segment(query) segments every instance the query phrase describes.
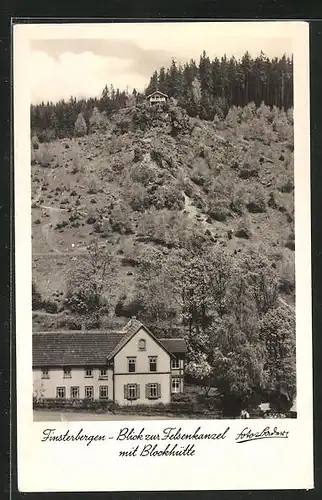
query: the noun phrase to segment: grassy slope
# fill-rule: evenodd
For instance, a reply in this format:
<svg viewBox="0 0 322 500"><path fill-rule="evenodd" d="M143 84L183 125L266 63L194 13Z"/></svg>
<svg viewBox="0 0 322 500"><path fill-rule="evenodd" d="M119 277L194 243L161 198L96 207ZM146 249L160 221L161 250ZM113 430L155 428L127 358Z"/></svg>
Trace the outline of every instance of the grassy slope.
<svg viewBox="0 0 322 500"><path fill-rule="evenodd" d="M113 133L113 122L105 132L98 132L79 138L58 140L40 148L36 153L41 163L32 164L33 276L43 297L60 303L66 290L66 278L71 266L75 264L91 238L98 238L115 257L113 285L109 290L113 305L126 289L128 295L134 287L136 269L122 263L122 256L131 255L155 243L138 241L138 234L144 235L147 215L129 209L127 203L132 170L141 164L133 162L134 148L139 145L143 153L142 166L155 174L155 179L163 171L165 185L176 186L184 196L184 206L176 215L212 237L215 244L220 244L229 251L237 253L247 251L249 247L262 247L271 253L275 253L279 265L293 265L295 252L285 247L285 242L292 229L293 193L279 191L287 179L293 179L293 152L286 141L245 140L243 136L243 124L237 127L220 126L196 119L193 133L172 137L165 127L153 127L144 132L138 129L118 136ZM243 185L246 193L262 189L267 202L270 191L275 191L278 208L267 207L266 212L248 214L252 237L248 239L234 237L227 239L227 230L236 230L242 217L232 211L224 222L209 219L205 212L210 195L192 180L198 172L231 191ZM104 238L93 229L93 224L87 222L89 217L100 217L101 222L107 224L114 207L120 200L125 203L129 211L135 233L127 235L112 231ZM41 314L34 315L34 328L54 328L57 316ZM238 169L245 161L260 168L257 176L246 179L239 178ZM171 168L163 162L162 166L156 164L149 153L157 148L165 158L171 158ZM68 221L71 211L77 210L79 227L74 227ZM45 168L41 159L45 149L51 164ZM65 221L69 224L59 229L56 225ZM183 192L183 186L189 185L188 196ZM202 152L204 146L207 150L206 160ZM290 302L290 297L284 297Z"/></svg>

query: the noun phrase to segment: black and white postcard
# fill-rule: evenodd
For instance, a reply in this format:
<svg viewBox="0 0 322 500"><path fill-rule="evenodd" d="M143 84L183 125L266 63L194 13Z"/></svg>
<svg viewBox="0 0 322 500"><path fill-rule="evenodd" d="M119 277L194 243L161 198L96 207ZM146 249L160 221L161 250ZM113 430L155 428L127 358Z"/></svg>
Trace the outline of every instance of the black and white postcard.
<svg viewBox="0 0 322 500"><path fill-rule="evenodd" d="M304 489L313 488L312 373L309 112L309 24L302 22L151 22L146 23L54 24L15 24L13 29L14 51L14 134L18 475L20 492L275 489Z"/></svg>

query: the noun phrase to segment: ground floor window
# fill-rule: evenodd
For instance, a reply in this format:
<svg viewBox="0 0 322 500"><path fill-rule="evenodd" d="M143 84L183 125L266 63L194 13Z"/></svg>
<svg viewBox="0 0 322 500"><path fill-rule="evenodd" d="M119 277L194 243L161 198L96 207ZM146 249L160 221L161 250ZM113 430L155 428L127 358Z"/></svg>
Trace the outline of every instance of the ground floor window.
<svg viewBox="0 0 322 500"><path fill-rule="evenodd" d="M65 398L66 396L66 391L65 387L57 387L56 390L56 397L59 398Z"/></svg>
<svg viewBox="0 0 322 500"><path fill-rule="evenodd" d="M181 389L181 387L180 378L172 378L171 385L171 389L172 393L179 393Z"/></svg>
<svg viewBox="0 0 322 500"><path fill-rule="evenodd" d="M125 384L124 387L124 399L131 400L135 400L140 398L140 388L139 384Z"/></svg>
<svg viewBox="0 0 322 500"><path fill-rule="evenodd" d="M94 395L94 391L93 386L85 386L85 398L93 398Z"/></svg>
<svg viewBox="0 0 322 500"><path fill-rule="evenodd" d="M77 386L72 386L70 390L70 394L71 398L79 398L79 387Z"/></svg>
<svg viewBox="0 0 322 500"><path fill-rule="evenodd" d="M155 383L148 383L150 384L146 384L146 398L151 399L157 399L161 397L161 384Z"/></svg>
<svg viewBox="0 0 322 500"><path fill-rule="evenodd" d="M108 386L99 386L99 398L102 399L107 399L108 397Z"/></svg>

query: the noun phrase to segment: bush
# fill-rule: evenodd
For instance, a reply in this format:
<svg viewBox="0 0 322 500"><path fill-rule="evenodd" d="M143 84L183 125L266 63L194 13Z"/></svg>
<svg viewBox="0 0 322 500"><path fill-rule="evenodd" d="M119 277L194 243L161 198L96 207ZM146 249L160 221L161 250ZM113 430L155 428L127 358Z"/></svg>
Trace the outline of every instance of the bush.
<svg viewBox="0 0 322 500"><path fill-rule="evenodd" d="M295 235L293 230L288 237L288 238L285 244L286 247L294 251L295 249Z"/></svg>
<svg viewBox="0 0 322 500"><path fill-rule="evenodd" d="M91 181L90 181L87 193L90 194L97 194L98 190L97 184L95 180L96 179L91 179Z"/></svg>
<svg viewBox="0 0 322 500"><path fill-rule="evenodd" d="M246 192L244 188L237 188L233 193L232 199L230 205L231 210L240 215L242 214L246 205L247 201L247 196Z"/></svg>
<svg viewBox="0 0 322 500"><path fill-rule="evenodd" d="M134 149L134 156L133 161L135 162L139 162L143 160L143 153L140 147L136 146Z"/></svg>
<svg viewBox="0 0 322 500"><path fill-rule="evenodd" d="M240 221L235 232L235 236L241 238L249 239L252 235L250 227L250 223L248 217L243 217Z"/></svg>
<svg viewBox="0 0 322 500"><path fill-rule="evenodd" d="M259 167L254 165L252 166L248 163L244 163L240 169L238 173L238 176L242 179L248 179L253 177L257 177L259 172Z"/></svg>
<svg viewBox="0 0 322 500"><path fill-rule="evenodd" d="M111 212L110 218L110 222L112 230L121 234L131 234L132 232L131 214L126 205L121 203L117 203L119 204L115 205Z"/></svg>
<svg viewBox="0 0 322 500"><path fill-rule="evenodd" d="M43 302L42 297L40 293L35 284L36 283L32 283L32 310L38 310L42 309L43 305Z"/></svg>
<svg viewBox="0 0 322 500"><path fill-rule="evenodd" d="M208 214L213 220L224 222L230 214L228 209L226 200L214 200L210 202L208 210Z"/></svg>
<svg viewBox="0 0 322 500"><path fill-rule="evenodd" d="M54 314L58 312L58 307L57 303L49 300L45 300L43 303L43 308L44 308L46 312Z"/></svg>
<svg viewBox="0 0 322 500"><path fill-rule="evenodd" d="M133 181L140 184L141 184L146 187L146 186L154 181L156 177L156 169L154 168L150 165L146 163L141 163L143 164L135 165L131 170L130 176L132 180Z"/></svg>
<svg viewBox="0 0 322 500"><path fill-rule="evenodd" d="M129 301L127 301L127 299L126 295L122 295L124 296L120 297L115 307L115 315L119 317L125 317L130 318L134 316L137 316L142 309L143 308L141 304L137 299L133 299Z"/></svg>
<svg viewBox="0 0 322 500"><path fill-rule="evenodd" d="M280 191L284 193L291 193L294 189L294 185L292 180L290 179L289 179L283 183L279 188Z"/></svg>
<svg viewBox="0 0 322 500"><path fill-rule="evenodd" d="M266 211L266 206L265 193L263 189L259 186L253 188L249 196L248 202L246 206L249 212L254 213L262 213Z"/></svg>

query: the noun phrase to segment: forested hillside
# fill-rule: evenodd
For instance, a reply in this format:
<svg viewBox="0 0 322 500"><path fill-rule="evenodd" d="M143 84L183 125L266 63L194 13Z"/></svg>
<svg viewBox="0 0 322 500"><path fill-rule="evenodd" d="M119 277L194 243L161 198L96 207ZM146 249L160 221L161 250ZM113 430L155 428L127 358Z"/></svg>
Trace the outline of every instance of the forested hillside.
<svg viewBox="0 0 322 500"><path fill-rule="evenodd" d="M33 241L33 317L35 330L118 327L134 314L156 333L165 336L186 336L189 348L187 372L205 386L214 384L227 397L245 399L258 392L274 395L275 399L285 394L291 403L296 391L295 371L294 250L293 114L291 95L276 83L291 80L291 62L284 58L268 62L264 57L233 63L222 58L219 75L224 75L223 67L234 67L237 76L244 67L244 88L231 75L226 86L219 80L220 91L209 90L213 84L208 72L219 64L202 55L198 68L193 62L175 70L174 64L167 70L163 81L162 70L153 76L146 92L153 90L154 81L173 98L163 107L151 107L141 99L117 104L114 109L103 108L102 99L32 107L33 131L31 153ZM258 75L263 67L270 69L262 77L262 86L250 76L245 81L245 70L251 68ZM175 88L173 81L181 81L190 73L190 85ZM116 103L116 97L105 89L105 103ZM208 78L202 77L207 68Z"/></svg>

